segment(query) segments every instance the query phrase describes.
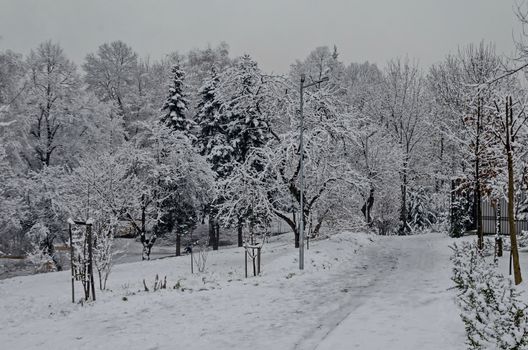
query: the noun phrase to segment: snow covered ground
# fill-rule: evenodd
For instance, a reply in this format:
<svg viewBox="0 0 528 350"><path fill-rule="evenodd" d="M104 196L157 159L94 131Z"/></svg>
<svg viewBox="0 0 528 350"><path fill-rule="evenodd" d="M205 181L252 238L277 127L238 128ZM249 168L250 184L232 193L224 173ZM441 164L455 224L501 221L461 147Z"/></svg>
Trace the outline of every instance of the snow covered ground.
<svg viewBox="0 0 528 350"><path fill-rule="evenodd" d="M453 301L454 292L446 289L450 287L449 238L432 234L409 237L380 237L355 233L342 233L323 240L312 242L303 273L298 270L297 253L288 234L276 237L263 247L263 276L244 279L243 249L232 247L209 253L206 273L189 274L189 256L116 265L108 283L109 291L97 293L97 302L83 305L70 303L69 271L0 280L0 343L2 349L208 349L389 349L393 350L432 349L464 349L464 330ZM156 274L166 276L170 289L179 282L182 288L145 292L142 285L144 277L150 287Z"/></svg>

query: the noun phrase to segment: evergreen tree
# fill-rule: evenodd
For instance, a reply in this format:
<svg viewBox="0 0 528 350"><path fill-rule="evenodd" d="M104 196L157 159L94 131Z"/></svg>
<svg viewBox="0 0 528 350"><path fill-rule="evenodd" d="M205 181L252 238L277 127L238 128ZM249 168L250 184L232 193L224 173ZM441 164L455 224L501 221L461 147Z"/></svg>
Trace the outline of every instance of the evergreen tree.
<svg viewBox="0 0 528 350"><path fill-rule="evenodd" d="M201 154L206 157L212 168L220 177L226 177L231 171L231 163L232 155L234 150L229 144L226 129L227 122L226 115L220 113L222 103L218 96L217 90L221 79L213 67L210 78L206 80L200 91L201 100L198 105L198 110L196 118L199 128L198 136L196 140Z"/></svg>
<svg viewBox="0 0 528 350"><path fill-rule="evenodd" d="M242 163L246 160L248 154L251 149L257 147L262 147L268 139L269 129L262 107L265 102L265 93L267 87L262 74L255 61L248 55L244 55L232 71L230 79L231 95L224 111L228 120L227 128L226 132L228 137L229 143L234 149L233 160Z"/></svg>
<svg viewBox="0 0 528 350"><path fill-rule="evenodd" d="M211 77L201 89L201 101L198 106L197 120L200 127L198 141L202 155L205 155L220 178L227 178L232 171L234 163L244 163L251 149L261 147L267 142L269 135L269 129L263 106L267 102L266 95L268 85L264 80L263 75L256 63L249 55L243 55L235 66L219 75L214 70Z"/></svg>
<svg viewBox="0 0 528 350"><path fill-rule="evenodd" d="M176 131L188 132L192 128L193 122L187 119L186 115L188 108L187 98L184 92L184 80L185 74L177 64L172 69L172 81L169 87L169 93L161 110L166 113L161 117L161 121L172 129Z"/></svg>
<svg viewBox="0 0 528 350"><path fill-rule="evenodd" d="M268 140L269 128L264 111L268 109L264 106L267 102L266 95L269 87L255 61L248 54L240 58L235 66L225 72L221 77L222 89L218 89L215 101L219 102L218 117L213 118L220 132L209 139L215 143L208 157L221 180L227 180L233 176L235 165L245 163L252 149L263 147ZM245 217L237 216L238 245L242 247L242 228ZM217 206L232 199L227 193L220 193L213 206ZM258 161L254 161L252 165L257 171L260 166ZM218 232L213 240L218 241Z"/></svg>

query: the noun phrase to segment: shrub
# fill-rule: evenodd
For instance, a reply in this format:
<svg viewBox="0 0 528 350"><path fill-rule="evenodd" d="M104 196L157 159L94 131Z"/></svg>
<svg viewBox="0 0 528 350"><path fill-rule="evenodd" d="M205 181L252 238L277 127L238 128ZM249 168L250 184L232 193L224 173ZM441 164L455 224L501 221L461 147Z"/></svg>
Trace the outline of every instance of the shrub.
<svg viewBox="0 0 528 350"><path fill-rule="evenodd" d="M458 292L457 303L462 310L461 317L464 323L467 339L468 349L525 349L528 345L528 330L527 307L520 299L520 293L515 287L511 279L502 275L498 270L496 262L490 260L481 252L477 250L476 244L464 242L460 247L455 244L452 248L454 252L450 260L454 263L452 279Z"/></svg>

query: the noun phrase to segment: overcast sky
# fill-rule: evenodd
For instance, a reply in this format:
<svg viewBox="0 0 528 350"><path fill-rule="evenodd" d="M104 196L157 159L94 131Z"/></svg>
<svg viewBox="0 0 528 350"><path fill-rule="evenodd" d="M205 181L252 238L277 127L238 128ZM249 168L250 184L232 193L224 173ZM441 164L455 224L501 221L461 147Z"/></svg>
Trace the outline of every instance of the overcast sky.
<svg viewBox="0 0 528 350"><path fill-rule="evenodd" d="M514 0L186 0L0 0L0 48L26 53L43 41L51 39L60 43L68 56L80 64L87 53L95 51L100 44L119 39L130 45L140 54L158 58L174 50L183 51L225 41L230 45L232 55L252 54L266 71L286 72L295 59L305 57L313 48L323 45L337 45L344 63L370 61L382 65L390 58L407 55L418 59L423 66L442 60L446 53L456 51L458 46L484 39L494 41L499 52L509 54L513 51L513 33L518 34L519 30L513 11Z"/></svg>

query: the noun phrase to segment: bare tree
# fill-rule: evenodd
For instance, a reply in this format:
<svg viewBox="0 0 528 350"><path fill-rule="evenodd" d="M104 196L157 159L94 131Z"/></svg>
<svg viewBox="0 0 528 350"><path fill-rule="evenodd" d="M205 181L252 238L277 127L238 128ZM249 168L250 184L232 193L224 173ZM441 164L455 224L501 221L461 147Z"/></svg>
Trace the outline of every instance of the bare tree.
<svg viewBox="0 0 528 350"><path fill-rule="evenodd" d="M72 104L76 95L79 91L80 81L74 64L66 58L61 47L49 41L41 44L36 50L32 50L27 58L28 72L28 94L27 98L29 129L32 139L33 148L38 160L37 168L50 165L53 156L62 145L59 134L65 126L67 117L71 116Z"/></svg>
<svg viewBox="0 0 528 350"><path fill-rule="evenodd" d="M130 46L121 41L114 41L114 42L102 44L98 49L97 53L88 54L82 67L86 73L85 80L90 90L94 91L97 96L102 100L107 101L112 101L116 105L127 126L131 122L132 114L129 98L132 92L136 77L135 75L138 67L138 59L137 55Z"/></svg>
<svg viewBox="0 0 528 350"><path fill-rule="evenodd" d="M523 144L517 141L522 136L526 136L527 127L526 124L528 117L525 110L525 104L517 100L515 104L517 110L514 114L514 105L512 95L504 97L504 108L501 108L500 101L494 103L495 107L496 117L500 123L498 128L493 130L495 137L499 140L502 147L503 154L505 155L507 167L507 188L508 210L508 219L511 249L511 254L515 284L520 284L522 281L516 233L516 214L514 210L515 202L515 188L516 186L514 173L515 163L518 159L515 154Z"/></svg>

